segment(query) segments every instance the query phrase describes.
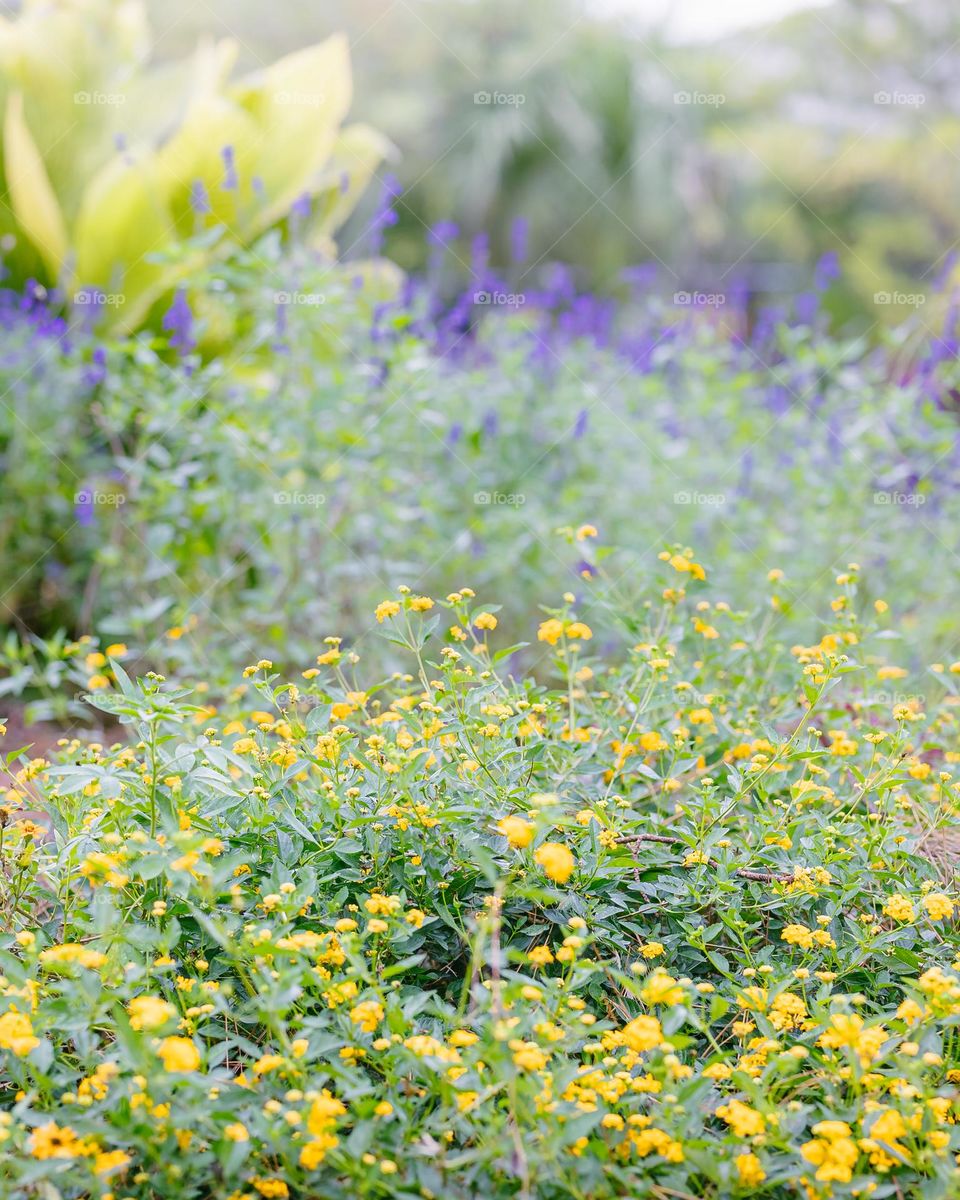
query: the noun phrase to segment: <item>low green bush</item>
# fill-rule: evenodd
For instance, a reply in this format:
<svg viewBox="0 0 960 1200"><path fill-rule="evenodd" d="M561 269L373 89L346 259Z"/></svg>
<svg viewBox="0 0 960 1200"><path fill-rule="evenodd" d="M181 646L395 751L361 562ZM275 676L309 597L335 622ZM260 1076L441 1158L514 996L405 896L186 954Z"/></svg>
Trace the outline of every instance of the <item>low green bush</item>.
<svg viewBox="0 0 960 1200"><path fill-rule="evenodd" d="M895 350L824 332L818 319L783 320L741 337L734 314L707 320L699 310L683 321L649 297L612 319L594 298L554 294L513 308L469 302L437 317L426 297L381 271L322 267L305 247L273 237L232 262L228 275L199 276L188 306L176 314L173 351L163 339L105 342L72 330L69 346L11 323L0 382L16 399L0 409L0 450L6 471L0 531L8 567L8 619L43 636L60 627L139 645L156 668L172 671L200 658L209 676L264 649L295 662L333 622L347 639L362 636L377 595L400 579L428 591L459 575L510 601L511 620L526 628L544 597L573 586L589 563L567 550L555 531L587 521L638 560L663 537L710 547L719 585L732 605L748 604L757 567L786 567L780 611L807 625L831 585L822 565L839 557L859 561L865 586L895 598L913 637L932 654L949 654L958 571L951 540L960 515L954 472L958 427L949 400L954 363L906 375ZM187 639L167 639L169 629L189 631Z"/></svg>
<svg viewBox="0 0 960 1200"><path fill-rule="evenodd" d="M691 552L671 546L645 564L645 601L624 605L614 573L601 568L588 585L601 625L570 595L526 631L541 682L508 674L503 614L464 587L440 600L401 588L369 612L404 667L385 679L333 632L315 630L313 653L293 677L256 658L225 694L127 674L125 646L65 645L61 662L86 680L89 702L128 734L111 746L67 740L52 758L23 760L2 812L0 1181L6 1197L418 1197L795 1196L947 1197L956 1194L960 994L955 878L943 827L957 820L959 663L934 663L925 677L907 673L886 602L864 603L855 565L837 576L814 638L782 639L765 616L779 579L755 576L753 609L739 612L717 597Z"/></svg>

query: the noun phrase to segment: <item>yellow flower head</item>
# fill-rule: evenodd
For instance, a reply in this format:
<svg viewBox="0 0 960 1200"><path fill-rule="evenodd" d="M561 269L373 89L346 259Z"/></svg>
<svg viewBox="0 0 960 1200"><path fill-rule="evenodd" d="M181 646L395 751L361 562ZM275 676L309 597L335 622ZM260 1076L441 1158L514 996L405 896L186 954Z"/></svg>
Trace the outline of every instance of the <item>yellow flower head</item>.
<svg viewBox="0 0 960 1200"><path fill-rule="evenodd" d="M179 1036L173 1036L162 1039L156 1051L163 1062L164 1069L169 1073L188 1073L196 1070L200 1064L200 1054L192 1039Z"/></svg>
<svg viewBox="0 0 960 1200"><path fill-rule="evenodd" d="M576 865L576 861L571 851L562 843L548 842L541 845L536 851L534 856L535 860L551 881L561 884L566 883L574 872Z"/></svg>

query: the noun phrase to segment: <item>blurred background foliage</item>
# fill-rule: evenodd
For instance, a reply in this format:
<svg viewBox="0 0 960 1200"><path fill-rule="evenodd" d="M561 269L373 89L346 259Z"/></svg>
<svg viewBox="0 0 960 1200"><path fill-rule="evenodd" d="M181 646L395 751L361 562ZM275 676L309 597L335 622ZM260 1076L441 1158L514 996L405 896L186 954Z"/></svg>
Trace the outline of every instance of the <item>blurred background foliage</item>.
<svg viewBox="0 0 960 1200"><path fill-rule="evenodd" d="M424 265L426 228L450 218L460 225L464 266L470 236L488 231L495 265L509 258L511 224L518 215L529 222L530 263L562 259L578 268L582 286L615 287L625 265L653 263L662 289L727 286L736 275L760 292L794 291L822 253L838 253L844 281L831 298L837 318L897 319L912 305L894 294L926 292L947 265L947 254L960 235L960 116L960 8L937 0L844 0L704 43L673 39L642 15L653 6L639 0L614 14L575 0L329 0L321 6L282 0L267 5L251 0L150 0L160 54L179 56L202 34L238 37L244 66L254 66L341 29L348 34L357 79L353 116L385 132L397 149L391 166L406 190L386 248L406 268ZM475 94L523 96L522 103L475 103ZM344 246L363 235L362 213Z"/></svg>

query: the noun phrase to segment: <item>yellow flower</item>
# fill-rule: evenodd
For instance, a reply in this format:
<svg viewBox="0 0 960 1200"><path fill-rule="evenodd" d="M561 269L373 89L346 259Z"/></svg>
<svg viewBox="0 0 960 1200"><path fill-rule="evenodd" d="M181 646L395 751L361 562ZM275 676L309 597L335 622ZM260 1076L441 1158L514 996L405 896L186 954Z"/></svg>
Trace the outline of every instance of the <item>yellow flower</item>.
<svg viewBox="0 0 960 1200"><path fill-rule="evenodd" d="M25 1014L12 1010L0 1016L0 1048L11 1051L19 1057L23 1057L30 1053L39 1043L39 1039L34 1036L31 1019Z"/></svg>
<svg viewBox="0 0 960 1200"><path fill-rule="evenodd" d="M548 842L541 845L536 851L534 855L535 860L550 880L560 884L566 883L574 872L576 864L575 858L569 849L561 843Z"/></svg>
<svg viewBox="0 0 960 1200"><path fill-rule="evenodd" d="M374 1032L384 1016L384 1009L379 1002L372 1000L362 1002L354 1007L350 1012L351 1021L360 1027L363 1032L369 1033Z"/></svg>
<svg viewBox="0 0 960 1200"><path fill-rule="evenodd" d="M335 1123L337 1118L346 1114L346 1108L342 1102L334 1096L328 1089L324 1088L320 1094L313 1102L307 1116L307 1128L311 1135L318 1138L329 1131Z"/></svg>
<svg viewBox="0 0 960 1200"><path fill-rule="evenodd" d="M924 897L921 902L922 906L931 920L948 920L953 917L954 909L954 903L949 897L942 893L931 892Z"/></svg>
<svg viewBox="0 0 960 1200"><path fill-rule="evenodd" d="M157 997L149 996L142 996L133 999L127 1007L131 1025L135 1030L152 1029L159 1028L176 1015L176 1009L167 1001Z"/></svg>
<svg viewBox="0 0 960 1200"><path fill-rule="evenodd" d="M253 1065L253 1071L255 1076L264 1076L275 1070L277 1070L285 1065L285 1059L282 1055L275 1053L262 1055Z"/></svg>
<svg viewBox="0 0 960 1200"><path fill-rule="evenodd" d="M811 949L814 944L812 931L802 924L790 924L784 928L781 934L781 940L789 944L796 945L805 950Z"/></svg>
<svg viewBox="0 0 960 1200"><path fill-rule="evenodd" d="M188 1073L196 1070L200 1064L200 1054L194 1042L189 1038L177 1036L172 1036L163 1039L158 1046L157 1052L163 1063L164 1069L169 1073Z"/></svg>
<svg viewBox="0 0 960 1200"><path fill-rule="evenodd" d="M684 991L682 986L668 974L661 970L656 970L648 979L641 990L641 998L646 1004L671 1006L681 1003L684 998Z"/></svg>
<svg viewBox="0 0 960 1200"><path fill-rule="evenodd" d="M909 922L915 920L915 912L912 902L904 895L897 893L888 898L882 909L883 914L894 920L902 922Z"/></svg>
<svg viewBox="0 0 960 1200"><path fill-rule="evenodd" d="M90 676L87 682L87 686L90 691L94 691L106 689L110 686L110 680L102 674L97 673Z"/></svg>
<svg viewBox="0 0 960 1200"><path fill-rule="evenodd" d="M101 1151L94 1154L93 1161L93 1169L96 1175L105 1175L122 1169L129 1165L132 1158L122 1150L118 1149L105 1152Z"/></svg>
<svg viewBox="0 0 960 1200"><path fill-rule="evenodd" d="M800 1152L806 1160L817 1167L816 1177L819 1182L850 1182L860 1152L851 1137L851 1129L846 1123L838 1121L823 1121L813 1126L814 1139L801 1146Z"/></svg>
<svg viewBox="0 0 960 1200"><path fill-rule="evenodd" d="M34 1158L44 1160L55 1158L73 1158L81 1154L86 1149L84 1142L79 1139L73 1129L68 1126L60 1127L54 1122L49 1122L33 1131L28 1143L29 1151Z"/></svg>
<svg viewBox="0 0 960 1200"><path fill-rule="evenodd" d="M497 831L506 837L512 848L522 849L528 846L533 839L535 830L531 823L516 815L512 815L503 818L497 825Z"/></svg>
<svg viewBox="0 0 960 1200"><path fill-rule="evenodd" d="M546 642L551 645L556 645L563 633L563 623L554 617L541 623L538 629L538 640Z"/></svg>
<svg viewBox="0 0 960 1200"><path fill-rule="evenodd" d="M581 542L588 538L595 538L599 535L597 530L592 524L585 524L580 526L576 532L576 541Z"/></svg>
<svg viewBox="0 0 960 1200"><path fill-rule="evenodd" d="M738 1172L739 1183L743 1187L751 1188L760 1185L766 1178L766 1174L758 1157L752 1153L745 1153L737 1156L734 1161Z"/></svg>
<svg viewBox="0 0 960 1200"><path fill-rule="evenodd" d="M409 608L415 612L426 612L434 606L434 602L432 598L425 596L412 597L409 601Z"/></svg>
<svg viewBox="0 0 960 1200"><path fill-rule="evenodd" d="M567 637L573 640L588 640L592 638L592 629L584 623L579 621L574 621L569 624L566 629Z"/></svg>
<svg viewBox="0 0 960 1200"><path fill-rule="evenodd" d="M328 1133L321 1133L303 1146L299 1158L300 1165L309 1170L316 1169L323 1161L328 1151L338 1145L338 1139L335 1135Z"/></svg>
<svg viewBox="0 0 960 1200"><path fill-rule="evenodd" d="M267 1200L285 1200L289 1195L289 1189L285 1181L275 1179L254 1178L251 1182L256 1190Z"/></svg>
<svg viewBox="0 0 960 1200"><path fill-rule="evenodd" d="M656 1048L663 1042L662 1028L659 1020L653 1016L641 1015L630 1021L621 1031L621 1037L629 1049L640 1052Z"/></svg>
<svg viewBox="0 0 960 1200"><path fill-rule="evenodd" d="M474 618L473 624L478 629L491 631L496 629L498 623L497 619L493 614L486 612L482 612Z"/></svg>
<svg viewBox="0 0 960 1200"><path fill-rule="evenodd" d="M375 615L378 623L383 623L383 621L396 615L400 610L400 605L397 601L391 600L386 600L378 604L375 611Z"/></svg>
<svg viewBox="0 0 960 1200"><path fill-rule="evenodd" d="M388 896L378 892L374 892L364 902L365 910L372 915L392 915L398 912L402 905L400 897L394 895Z"/></svg>
<svg viewBox="0 0 960 1200"><path fill-rule="evenodd" d="M51 967L76 964L89 969L96 969L102 966L106 961L106 957L103 953L89 949L78 943L67 943L49 947L41 952L39 958L41 964Z"/></svg>
<svg viewBox="0 0 960 1200"><path fill-rule="evenodd" d="M513 1061L518 1068L523 1071L533 1071L542 1070L547 1064L547 1056L535 1043L518 1040L510 1043L513 1054Z"/></svg>
<svg viewBox="0 0 960 1200"><path fill-rule="evenodd" d="M818 1038L819 1046L829 1049L850 1049L856 1053L862 1067L866 1068L879 1057L881 1050L889 1035L883 1025L866 1026L862 1018L855 1014L833 1013L830 1019L830 1028Z"/></svg>
<svg viewBox="0 0 960 1200"><path fill-rule="evenodd" d="M237 1143L245 1143L249 1141L249 1132L244 1124L240 1122L236 1122L228 1125L224 1128L224 1136L230 1141Z"/></svg>
<svg viewBox="0 0 960 1200"><path fill-rule="evenodd" d="M716 1110L716 1115L727 1123L738 1137L752 1137L762 1133L765 1128L765 1118L761 1113L741 1101L735 1099L724 1105L719 1106Z"/></svg>

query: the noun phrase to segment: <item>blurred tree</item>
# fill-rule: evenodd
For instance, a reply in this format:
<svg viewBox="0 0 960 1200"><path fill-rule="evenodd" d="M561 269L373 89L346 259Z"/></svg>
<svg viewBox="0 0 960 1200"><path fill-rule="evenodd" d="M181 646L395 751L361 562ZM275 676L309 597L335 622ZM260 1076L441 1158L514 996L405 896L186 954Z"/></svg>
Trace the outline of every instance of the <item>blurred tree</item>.
<svg viewBox="0 0 960 1200"><path fill-rule="evenodd" d="M426 228L442 219L456 219L464 237L457 254L465 263L469 236L486 229L494 261L507 261L513 218L529 221L531 261L562 258L578 267L585 282L608 286L624 266L638 262L658 263L664 287L729 280L737 270L784 261L813 264L827 249L839 253L845 280L831 298L838 314L904 311L896 302L874 309L874 295L926 290L960 235L955 199L960 181L960 8L934 0L843 0L704 45L670 43L651 29L608 17L576 0L414 0L398 6L383 0L331 0L320 9L280 0L266 8L249 0L209 0L201 10L187 0L153 0L162 51L177 53L202 30L237 33L252 64L343 27L352 41L357 74L358 114L384 130L400 151L395 168L406 190L388 249L405 266L424 261Z"/></svg>

